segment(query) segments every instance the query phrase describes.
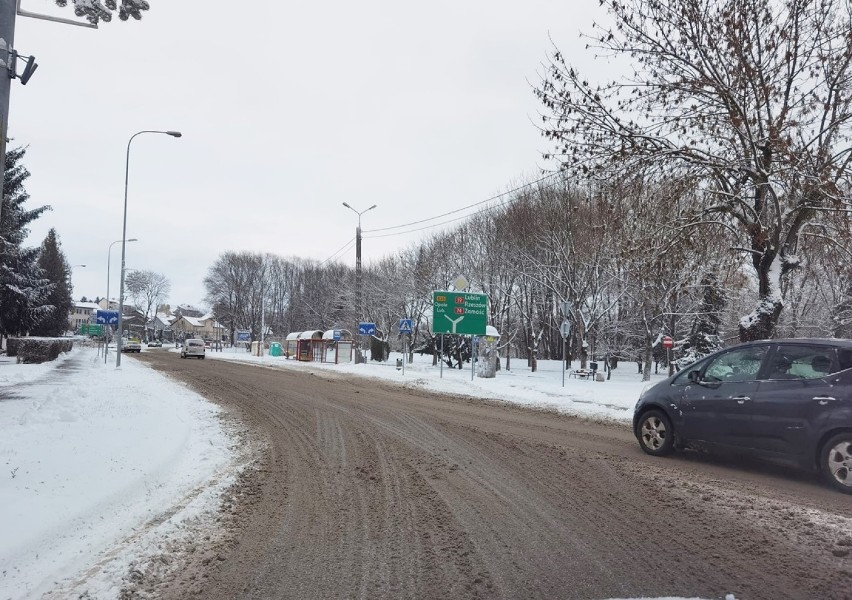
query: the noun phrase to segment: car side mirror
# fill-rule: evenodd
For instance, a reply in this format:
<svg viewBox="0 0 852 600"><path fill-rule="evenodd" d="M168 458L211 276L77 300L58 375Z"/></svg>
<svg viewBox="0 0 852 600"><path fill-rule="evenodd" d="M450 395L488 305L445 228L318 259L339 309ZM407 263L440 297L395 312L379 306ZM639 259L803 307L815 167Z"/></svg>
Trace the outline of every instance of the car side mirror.
<svg viewBox="0 0 852 600"><path fill-rule="evenodd" d="M695 371L690 371L688 374L688 380L693 383L699 383L701 382L700 371L694 370Z"/></svg>

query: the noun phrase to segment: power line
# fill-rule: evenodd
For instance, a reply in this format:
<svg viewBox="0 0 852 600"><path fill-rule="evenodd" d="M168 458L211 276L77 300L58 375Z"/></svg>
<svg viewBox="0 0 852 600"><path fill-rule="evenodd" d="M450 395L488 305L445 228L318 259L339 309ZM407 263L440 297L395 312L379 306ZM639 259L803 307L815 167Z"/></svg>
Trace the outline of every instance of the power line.
<svg viewBox="0 0 852 600"><path fill-rule="evenodd" d="M424 223L445 217L499 199L540 183L555 176L560 175L560 172L554 172L536 180L478 202L429 218L413 222L400 225L363 231L363 233L374 233L407 227ZM388 234L381 236L368 236L374 238L397 234ZM443 224L449 223L459 219L454 219L441 224ZM422 229L417 229L402 233L408 233ZM439 226L440 224L436 224L429 227ZM426 226L424 229L430 228Z"/></svg>
<svg viewBox="0 0 852 600"><path fill-rule="evenodd" d="M475 213L467 214L448 220L418 228L404 231L377 235L362 236L362 239L373 239L407 234L445 225L465 219L469 218L475 215L504 206L515 200L515 198L511 197L497 204L481 209ZM527 187L540 183L545 180L559 174L560 173L554 173L537 180L483 201L478 202L467 207L446 213L442 215L408 224L411 225L422 223L455 213L461 210L465 210L522 190ZM385 231L391 229L403 227L407 225L400 225L400 226L371 230L371 232Z"/></svg>
<svg viewBox="0 0 852 600"><path fill-rule="evenodd" d="M346 244L333 254L323 261L321 262L319 266L323 266L324 265L342 253L350 248L352 244L357 240L353 236Z"/></svg>

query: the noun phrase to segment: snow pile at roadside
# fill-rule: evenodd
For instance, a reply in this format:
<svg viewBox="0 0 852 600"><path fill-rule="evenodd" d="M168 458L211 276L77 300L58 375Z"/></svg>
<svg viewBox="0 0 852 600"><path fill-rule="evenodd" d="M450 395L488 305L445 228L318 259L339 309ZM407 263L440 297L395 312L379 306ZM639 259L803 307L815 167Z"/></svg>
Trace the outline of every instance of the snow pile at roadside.
<svg viewBox="0 0 852 600"><path fill-rule="evenodd" d="M117 546L140 537L155 524L172 521L177 528L182 520L200 514L218 499L208 492L212 485L224 487L233 468L232 441L219 419L219 408L134 360L124 360L120 369L105 364L93 349L75 350L56 361L41 365L3 365L0 369L0 460L3 468L0 477L0 598L35 596L69 582L60 578L122 555ZM113 569L112 586L131 557L125 556Z"/></svg>

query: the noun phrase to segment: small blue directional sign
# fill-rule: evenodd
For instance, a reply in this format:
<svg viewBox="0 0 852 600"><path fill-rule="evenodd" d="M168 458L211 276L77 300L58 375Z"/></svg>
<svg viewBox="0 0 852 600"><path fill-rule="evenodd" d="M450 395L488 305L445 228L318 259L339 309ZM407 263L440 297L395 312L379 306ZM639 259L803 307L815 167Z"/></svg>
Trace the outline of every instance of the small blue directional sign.
<svg viewBox="0 0 852 600"><path fill-rule="evenodd" d="M399 333L412 333L413 329L413 319L400 319L399 324Z"/></svg>
<svg viewBox="0 0 852 600"><path fill-rule="evenodd" d="M114 325L118 325L119 315L118 311L108 310L96 310L96 322L99 324Z"/></svg>
<svg viewBox="0 0 852 600"><path fill-rule="evenodd" d="M333 340L338 341L341 339L341 331L339 330L333 330Z"/></svg>
<svg viewBox="0 0 852 600"><path fill-rule="evenodd" d="M360 335L374 335L376 332L376 327L375 323L359 323L358 327L358 331Z"/></svg>

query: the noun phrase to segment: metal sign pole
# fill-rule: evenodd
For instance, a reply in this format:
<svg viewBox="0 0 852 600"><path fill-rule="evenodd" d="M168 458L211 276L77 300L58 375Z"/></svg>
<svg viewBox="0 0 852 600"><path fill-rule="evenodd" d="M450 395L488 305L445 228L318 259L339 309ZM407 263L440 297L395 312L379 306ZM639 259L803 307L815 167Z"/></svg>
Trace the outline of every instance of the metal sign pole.
<svg viewBox="0 0 852 600"><path fill-rule="evenodd" d="M439 361L440 359L440 378L442 378L443 366L444 343L444 334L441 334L441 345Z"/></svg>
<svg viewBox="0 0 852 600"><path fill-rule="evenodd" d="M475 364L476 358L475 336L471 335L471 354L472 352L471 361L471 381L475 380L474 379Z"/></svg>
<svg viewBox="0 0 852 600"><path fill-rule="evenodd" d="M563 338L563 345L562 368L562 386L564 389L565 383L566 361L567 357L567 353L566 349L567 345L565 336Z"/></svg>
<svg viewBox="0 0 852 600"><path fill-rule="evenodd" d="M403 341L402 374L404 377L405 373L405 365L407 353L406 351L407 347L407 338L405 337L404 336Z"/></svg>

